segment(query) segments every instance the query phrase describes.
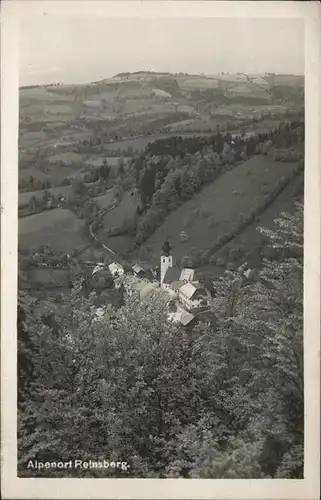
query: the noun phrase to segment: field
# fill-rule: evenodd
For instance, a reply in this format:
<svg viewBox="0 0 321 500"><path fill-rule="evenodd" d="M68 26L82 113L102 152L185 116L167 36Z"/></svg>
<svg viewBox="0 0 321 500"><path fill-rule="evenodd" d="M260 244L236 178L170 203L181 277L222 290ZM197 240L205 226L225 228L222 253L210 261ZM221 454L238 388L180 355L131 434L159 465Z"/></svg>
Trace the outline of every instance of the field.
<svg viewBox="0 0 321 500"><path fill-rule="evenodd" d="M60 251L66 252L70 252L86 243L82 234L82 230L84 226L85 222L77 218L75 214L69 210L59 208L51 210L19 219L19 248L27 250L44 244L48 244Z"/></svg>
<svg viewBox="0 0 321 500"><path fill-rule="evenodd" d="M236 221L241 213L247 214L263 196L263 191L269 193L277 181L283 176L292 172L296 164L276 162L265 156L255 156L249 160L236 166L231 170L206 187L191 200L185 203L170 215L166 220L145 243L154 258L158 259L159 250L167 237L170 241L176 257L181 258L186 255L191 255L196 248L198 252L205 251L213 245L218 236L228 232ZM182 242L179 235L183 229L188 235L188 241Z"/></svg>
<svg viewBox="0 0 321 500"><path fill-rule="evenodd" d="M105 215L103 221L104 229L108 229L113 225L118 226L122 224L126 220L134 216L136 212L137 204L138 203L135 197L131 196L129 192L126 192L121 201L119 205L113 210Z"/></svg>
<svg viewBox="0 0 321 500"><path fill-rule="evenodd" d="M19 193L19 206L27 204L33 196L37 199L41 199L46 191L50 193L55 196L57 196L60 194L67 199L72 195L72 188L71 184L66 186L61 186L42 190L32 191L25 192ZM85 183L86 187L94 186L97 182L92 182L90 183Z"/></svg>
<svg viewBox="0 0 321 500"><path fill-rule="evenodd" d="M37 200L42 198L44 193L47 191L54 195L54 196L58 196L60 194L65 197L67 198L71 195L72 191L72 186L60 186L62 187L58 187L45 190L29 191L30 192L19 193L19 206L26 205L34 196Z"/></svg>
<svg viewBox="0 0 321 500"><path fill-rule="evenodd" d="M137 199L126 192L120 204L116 208L105 215L103 219L103 228L99 231L97 235L100 241L110 247L114 252L120 252L132 245L133 241L132 239L126 236L121 236L109 237L106 232L109 228L121 226L126 221L135 217L138 203Z"/></svg>
<svg viewBox="0 0 321 500"><path fill-rule="evenodd" d="M262 237L257 230L257 226L275 229L274 220L279 217L281 212L293 212L294 208L293 201L296 197L303 186L303 175L294 178L269 206L264 211L256 222L250 225L240 232L232 241L232 242L226 245L215 254L215 257L222 259L226 262L230 260L229 258L232 254L233 250L240 248L245 248L245 256L250 267L254 267L258 266L258 263L260 248L262 244Z"/></svg>
<svg viewBox="0 0 321 500"><path fill-rule="evenodd" d="M63 182L63 180L69 177L77 175L79 172L79 167L72 166L67 166L53 165L55 166L50 166L44 171L34 166L25 168L19 170L19 181L23 180L28 181L31 175L35 181L48 181L53 182L59 185Z"/></svg>
<svg viewBox="0 0 321 500"><path fill-rule="evenodd" d="M144 150L148 143L177 134L186 137L215 134L218 128L225 131L225 124L233 135L241 131L257 133L278 126L289 109L299 109L302 104L299 97L304 81L302 77L279 75L203 75L141 73L118 76L90 84L27 88L20 89L19 179L20 183L19 206L27 204L32 197L41 198L45 190L21 192L31 186L44 187L44 182L49 181L51 186L62 184L64 179L83 175L84 170L100 167L105 159L114 171L110 181L117 181L117 172L120 156L125 155L125 162ZM237 166L203 189L201 193L171 214L141 248L150 248L151 258L158 261L160 247L166 237L170 238L176 258L206 250L216 241L217 237L229 231L241 213L247 214L255 203L268 193L279 179L293 169L294 165L274 162L266 157L257 156ZM23 218L19 221L19 244L21 248L31 248L46 242L70 251L88 244L82 232L83 221L67 210L56 209ZM138 199L126 192L120 205L104 216L103 227L97 235L102 242L119 253L133 246L133 239L126 236L108 237L107 230L118 227L135 216ZM95 198L103 210L113 204L114 194L110 191ZM67 198L73 192L70 185L47 189L55 195L61 194ZM255 248L257 236L249 227L245 233ZM188 242L181 242L180 233L183 229L188 235ZM271 206L281 206L282 193ZM264 116L264 120L257 123L251 119ZM38 183L30 183L30 176ZM237 238L233 244L239 245Z"/></svg>
<svg viewBox="0 0 321 500"><path fill-rule="evenodd" d="M52 162L62 161L65 164L69 165L73 163L78 162L80 165L83 160L83 155L70 151L71 152L66 151L68 152L64 152L57 154L49 156L49 161Z"/></svg>

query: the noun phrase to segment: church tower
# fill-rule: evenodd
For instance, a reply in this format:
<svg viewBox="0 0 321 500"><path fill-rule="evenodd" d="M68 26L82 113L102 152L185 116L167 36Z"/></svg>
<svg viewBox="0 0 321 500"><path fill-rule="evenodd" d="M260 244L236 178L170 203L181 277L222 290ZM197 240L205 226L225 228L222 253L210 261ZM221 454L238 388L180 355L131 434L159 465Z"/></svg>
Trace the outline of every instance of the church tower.
<svg viewBox="0 0 321 500"><path fill-rule="evenodd" d="M161 258L160 275L160 279L162 285L162 283L165 275L168 268L173 266L173 261L171 253L171 247L168 240L166 240L163 245L162 250Z"/></svg>

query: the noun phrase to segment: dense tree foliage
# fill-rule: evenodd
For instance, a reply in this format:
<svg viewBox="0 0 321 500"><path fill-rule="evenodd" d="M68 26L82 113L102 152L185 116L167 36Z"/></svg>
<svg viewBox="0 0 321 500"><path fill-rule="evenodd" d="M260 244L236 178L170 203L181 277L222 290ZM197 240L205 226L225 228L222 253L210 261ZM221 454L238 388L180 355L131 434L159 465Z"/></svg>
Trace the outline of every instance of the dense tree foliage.
<svg viewBox="0 0 321 500"><path fill-rule="evenodd" d="M139 218L135 220L135 224L128 224L126 220L122 227L118 228L118 234L127 233L130 227L130 235L135 237L135 241L139 245L163 222L168 215L183 203L188 200L205 185L215 179L236 163L256 154L267 154L278 155L275 159L286 161L299 161L303 153L297 148L303 139L304 130L302 121L293 121L281 125L274 130L248 137L244 136L238 136L232 137L231 133L222 134L218 131L216 135L197 137L171 137L159 140L149 144L144 152L133 161L125 175L132 178L140 195L141 203L137 208ZM294 145L297 150L289 154L289 145ZM280 180L280 188L283 180Z"/></svg>
<svg viewBox="0 0 321 500"><path fill-rule="evenodd" d="M295 215L281 214L275 231L262 230L268 244L276 249L275 259L264 261L260 276L244 276L245 265L234 271L227 271L223 278L214 282L212 309L218 319L216 327L202 324L186 330L167 321L168 296L159 291L142 302L133 297L116 310L109 305L97 314L95 294L84 298L81 284L76 284L71 294L57 308L53 302L40 312L34 301L25 295L20 297L18 330L19 352L19 475L38 474L25 467L29 459L67 461L74 458L125 460L131 465L127 471L111 470L84 470L42 471L41 476L68 475L92 477L107 475L126 477L241 478L284 477L301 478L303 473L303 371L302 362L303 270L302 251L303 247L302 206Z"/></svg>

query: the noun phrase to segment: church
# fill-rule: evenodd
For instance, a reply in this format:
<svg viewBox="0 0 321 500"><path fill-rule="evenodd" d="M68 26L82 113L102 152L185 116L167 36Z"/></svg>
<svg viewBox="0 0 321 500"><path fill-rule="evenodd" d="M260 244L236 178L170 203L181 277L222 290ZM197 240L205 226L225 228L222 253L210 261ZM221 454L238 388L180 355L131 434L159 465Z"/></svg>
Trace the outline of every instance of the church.
<svg viewBox="0 0 321 500"><path fill-rule="evenodd" d="M126 273L120 264L116 263L109 264L109 268L115 279L115 284L116 288L123 287L127 296L137 296L140 300L144 300L157 290L162 290L168 294L172 305L168 317L169 321L182 324L185 327L192 327L198 320L207 322L212 321L211 314L209 310L211 296L209 292L199 280L195 269L189 268L181 268L173 264L173 259L172 250L169 241L165 240L161 250L159 274L155 269L144 269L141 265L135 264L132 267L131 272Z"/></svg>
<svg viewBox="0 0 321 500"><path fill-rule="evenodd" d="M209 294L197 278L195 270L191 268L182 268L173 265L173 259L170 243L166 240L162 248L160 271L160 287L179 302L181 306L189 312L195 312L207 308L209 304Z"/></svg>

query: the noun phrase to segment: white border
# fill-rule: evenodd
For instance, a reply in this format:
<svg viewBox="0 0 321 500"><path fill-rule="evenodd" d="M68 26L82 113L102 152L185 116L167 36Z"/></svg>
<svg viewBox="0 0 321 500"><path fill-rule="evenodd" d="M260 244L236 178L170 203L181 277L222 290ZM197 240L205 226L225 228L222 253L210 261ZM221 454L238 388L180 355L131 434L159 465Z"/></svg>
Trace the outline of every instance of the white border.
<svg viewBox="0 0 321 500"><path fill-rule="evenodd" d="M2 3L1 22L1 222L1 288L2 376L1 380L2 398L1 414L2 422L2 494L4 499L110 498L139 499L160 498L201 499L270 499L313 500L318 498L319 491L320 455L320 232L320 189L321 155L320 140L321 134L320 119L321 115L320 82L320 5L316 2L270 2L146 1L79 1L11 0ZM201 17L302 18L305 24L306 125L305 218L304 338L305 342L304 358L305 390L305 480L253 480L105 479L19 479L16 475L16 345L17 247L18 111L18 19L23 16L41 16L45 13L57 16L182 17Z"/></svg>

